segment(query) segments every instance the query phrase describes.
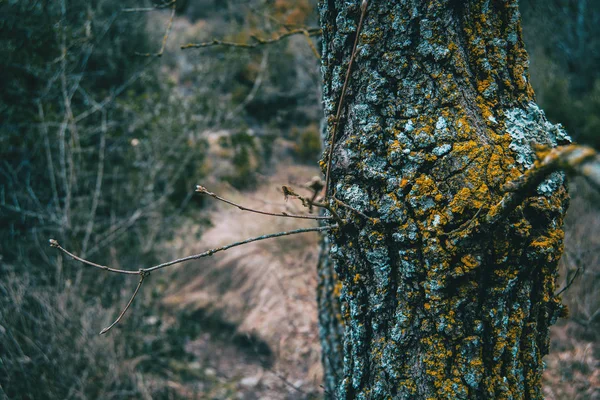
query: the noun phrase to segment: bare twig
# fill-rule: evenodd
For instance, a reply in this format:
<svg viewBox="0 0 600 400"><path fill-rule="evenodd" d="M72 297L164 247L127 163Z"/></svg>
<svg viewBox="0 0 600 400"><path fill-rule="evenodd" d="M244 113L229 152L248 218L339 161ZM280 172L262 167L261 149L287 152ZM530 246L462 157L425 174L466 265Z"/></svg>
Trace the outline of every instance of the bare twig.
<svg viewBox="0 0 600 400"><path fill-rule="evenodd" d="M100 335L104 334L111 330L116 324L118 324L126 312L130 307L138 293L143 283L145 278L148 274L145 272L139 271L140 279L132 296L127 304L115 321L109 326L101 330Z"/></svg>
<svg viewBox="0 0 600 400"><path fill-rule="evenodd" d="M301 34L311 36L318 36L322 32L320 28L301 28L297 29L294 29L280 34L272 38L266 39L255 36L251 36L257 42L253 43L243 43L224 41L215 39L209 42L195 43L190 43L181 45L181 49L202 48L206 47L219 46L247 48L251 49L260 46L274 43L293 35Z"/></svg>
<svg viewBox="0 0 600 400"><path fill-rule="evenodd" d="M100 102L96 102L88 109L75 116L74 122L77 123L88 117L98 111L103 109L110 104L130 86L138 80L142 76L149 64L153 62L157 58L150 58L147 62L142 65L137 72L133 74L120 86L114 90L111 94L107 96Z"/></svg>
<svg viewBox="0 0 600 400"><path fill-rule="evenodd" d="M45 119L45 115L43 107L41 103L42 102L38 102L38 114L40 119L40 123L41 129L43 135L44 147L45 150L48 168L48 173L50 180L50 184L52 191L53 201L55 209L55 214L57 219L60 212L60 203L58 199L58 193L56 180L54 168L54 164L51 151L50 144L49 134Z"/></svg>
<svg viewBox="0 0 600 400"><path fill-rule="evenodd" d="M329 225L313 228L298 229L291 231L274 233L260 236L233 243L223 246L205 251L205 252L163 263L146 269L140 269L136 271L130 270L125 270L112 268L95 263L82 258L75 255L65 249L54 239L49 240L50 246L58 249L62 252L76 260L88 265L111 272L129 275L140 275L140 280L133 294L125 307L115 321L109 326L103 329L99 334L105 334L117 324L119 323L133 302L139 291L146 277L153 271L184 262L210 256L218 252L226 250L230 248L257 241L273 238L308 232L319 232L335 228L339 225Z"/></svg>
<svg viewBox="0 0 600 400"><path fill-rule="evenodd" d="M162 9L167 8L170 6L175 5L176 1L177 0L175 0L170 1L170 2L152 7L125 8L120 11L127 13L134 12L148 12L157 11Z"/></svg>
<svg viewBox="0 0 600 400"><path fill-rule="evenodd" d="M138 271L117 269L101 265L87 260L77 256L65 249L54 239L49 240L50 246L56 248L76 260L88 265L111 272L132 275L147 273L173 265L210 256L218 252L224 251L229 249L235 247L253 242L279 237L302 233L313 232L319 232L339 227L335 224L318 227L298 229L290 231L286 231L263 235L236 242L216 248L211 249L201 253L177 259L153 266L149 268L137 270Z"/></svg>
<svg viewBox="0 0 600 400"><path fill-rule="evenodd" d="M281 232L270 234L260 236L233 243L220 247L205 251L205 252L171 261L151 267L152 268L145 269L146 272L150 272L180 263L213 255L215 253L227 250L231 248L257 241L296 234L310 232L319 232L339 227L335 224L312 228L307 228Z"/></svg>
<svg viewBox="0 0 600 400"><path fill-rule="evenodd" d="M311 49L317 60L321 60L321 59L320 55L311 38L309 33L305 28L303 31L303 35L305 36L307 43Z"/></svg>
<svg viewBox="0 0 600 400"><path fill-rule="evenodd" d="M327 159L327 165L325 187L325 196L327 197L329 190L330 173L334 146L342 109L346 90L348 85L354 60L356 55L356 50L364 18L368 4L368 0L363 0L361 6L361 13L357 29L352 51L347 70L344 82L338 103L337 110L332 130Z"/></svg>
<svg viewBox="0 0 600 400"><path fill-rule="evenodd" d="M271 21L281 26L288 31L295 29L302 29L302 32L306 39L307 43L311 49L313 53L318 60L321 58L315 46L310 37L311 36L307 28L299 24L290 24L280 21L276 18L271 15L261 12L250 6L246 6L250 11L258 15L262 16Z"/></svg>
<svg viewBox="0 0 600 400"><path fill-rule="evenodd" d="M162 40L162 44L159 52L155 53L140 53L136 52L135 54L139 56L150 57L154 56L156 57L160 57L163 55L166 45L169 36L171 31L176 10L176 0L172 0L172 7L171 15L169 19L165 33Z"/></svg>
<svg viewBox="0 0 600 400"><path fill-rule="evenodd" d="M569 281L565 286L565 287L558 292L555 296L556 297L557 297L567 290L568 290L578 276L581 271L582 267L578 266L575 272L575 273Z"/></svg>
<svg viewBox="0 0 600 400"><path fill-rule="evenodd" d="M196 192L200 193L205 194L215 199L236 207L241 210L265 215L283 217L303 219L322 220L327 220L332 218L328 216L297 215L293 214L289 214L285 212L278 213L274 213L250 208L240 205L229 200L223 198L209 191L203 186L197 185Z"/></svg>
<svg viewBox="0 0 600 400"><path fill-rule="evenodd" d="M118 269L112 268L95 263L79 257L65 249L54 239L49 239L50 246L58 249L70 257L87 265L104 270L111 272L123 274L134 275L139 274L139 271L135 271Z"/></svg>

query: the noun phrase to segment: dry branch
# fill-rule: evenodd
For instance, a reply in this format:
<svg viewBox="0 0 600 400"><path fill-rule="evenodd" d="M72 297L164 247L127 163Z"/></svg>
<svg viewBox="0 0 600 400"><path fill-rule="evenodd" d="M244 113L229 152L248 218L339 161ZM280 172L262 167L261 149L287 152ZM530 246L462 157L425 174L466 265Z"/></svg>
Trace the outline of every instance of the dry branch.
<svg viewBox="0 0 600 400"><path fill-rule="evenodd" d="M226 41L215 39L209 42L195 43L190 43L181 45L181 49L201 48L217 46L234 47L251 49L259 46L272 44L291 36L299 34L311 36L319 36L322 32L320 28L298 28L280 34L272 38L264 39L257 36L252 36L256 43L242 43Z"/></svg>
<svg viewBox="0 0 600 400"><path fill-rule="evenodd" d="M205 194L215 199L238 208L238 209L264 215L282 217L295 218L302 219L323 220L327 220L332 218L328 216L297 215L295 214L289 214L285 212L277 213L269 212L245 207L229 200L223 198L219 196L214 193L209 191L203 186L197 185L196 188L196 192L200 193Z"/></svg>
<svg viewBox="0 0 600 400"><path fill-rule="evenodd" d="M596 190L600 191L600 156L593 148L578 145L558 146L544 153L531 169L527 170L520 178L508 184L504 188L507 192L500 202L490 210L483 222L489 225L493 225L512 211L553 172L562 170L570 174L583 176Z"/></svg>
<svg viewBox="0 0 600 400"><path fill-rule="evenodd" d="M126 312L130 307L138 293L142 285L147 274L143 273L140 274L140 279L132 296L127 304L115 321L109 326L103 329L100 333L100 335L104 334L111 330L116 324L118 324Z"/></svg>
<svg viewBox="0 0 600 400"><path fill-rule="evenodd" d="M178 0L174 0L170 3L172 3L172 9L170 17L162 41L161 47L158 53L140 53L136 52L135 54L139 56L150 57L154 56L156 57L160 57L163 55L166 45L169 36L171 31L176 10L176 1Z"/></svg>
<svg viewBox="0 0 600 400"><path fill-rule="evenodd" d="M331 165L332 161L333 149L341 115L345 94L349 81L353 63L356 55L356 50L364 18L368 4L368 0L363 0L361 4L361 13L359 23L357 29L352 51L347 70L344 82L340 96L331 135L328 152L327 161L327 165L325 185L325 196L327 196L329 192L329 186Z"/></svg>

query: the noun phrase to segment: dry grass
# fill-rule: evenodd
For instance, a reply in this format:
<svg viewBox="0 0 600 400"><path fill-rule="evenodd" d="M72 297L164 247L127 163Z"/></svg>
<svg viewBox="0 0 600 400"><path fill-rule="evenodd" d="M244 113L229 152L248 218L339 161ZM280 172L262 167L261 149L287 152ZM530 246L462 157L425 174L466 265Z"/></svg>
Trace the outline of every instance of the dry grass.
<svg viewBox="0 0 600 400"><path fill-rule="evenodd" d="M260 366L250 366L238 370L242 392L259 392L261 398L280 399L284 392L293 398L306 398L319 391L321 372L315 295L318 234L308 233L252 243L179 269L173 276L173 281L164 302L167 306L189 314L201 309L203 318L211 314L236 327L234 335L260 338L269 349L271 361ZM195 237L197 229L192 225L184 227L173 246L186 253L197 252L246 238L274 232L316 226L316 221L262 216L242 211L215 201L209 210L214 226L203 233L201 242L190 246L186 238ZM251 192L239 192L225 185L207 188L239 204L270 211L286 211L292 213L306 213L305 209L291 200L286 203L278 188L285 184L302 184L318 173L315 168L292 166L278 167L278 173ZM189 346L200 357L199 351L214 351L214 347L197 340ZM224 360L215 367L217 374L226 373L222 369L230 369L231 365ZM243 388L242 382L257 383L251 388ZM292 389L292 384L303 392Z"/></svg>
<svg viewBox="0 0 600 400"><path fill-rule="evenodd" d="M544 377L544 393L548 400L573 399L600 399L600 347L598 343L600 336L600 292L597 288L600 281L600 194L596 193L581 179L576 179L570 182L571 203L567 216L565 230L565 254L561 261L561 275L558 287L563 288L572 281L571 285L562 295L563 301L569 308L569 318L560 321L552 330L551 352L545 359L547 367Z"/></svg>

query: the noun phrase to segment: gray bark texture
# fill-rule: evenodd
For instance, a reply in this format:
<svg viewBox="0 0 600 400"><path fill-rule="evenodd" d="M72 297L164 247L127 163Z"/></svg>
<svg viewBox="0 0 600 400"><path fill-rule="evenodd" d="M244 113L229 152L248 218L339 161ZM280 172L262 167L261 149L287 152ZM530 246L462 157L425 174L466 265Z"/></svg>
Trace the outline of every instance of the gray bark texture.
<svg viewBox="0 0 600 400"><path fill-rule="evenodd" d="M329 251L321 258L319 300L326 392L331 399L541 399L542 358L549 350L549 327L564 310L554 293L557 264L563 248L562 222L568 201L562 173L554 172L509 208L504 201L506 185L523 175L545 151L570 140L560 126L550 124L535 103L527 72L528 58L521 39L520 17L516 0L473 1L371 0L368 5L333 147L330 193L349 206L330 200L343 222L327 236ZM329 138L333 136L335 117L360 16L360 1L320 0L319 7L323 38L323 98Z"/></svg>

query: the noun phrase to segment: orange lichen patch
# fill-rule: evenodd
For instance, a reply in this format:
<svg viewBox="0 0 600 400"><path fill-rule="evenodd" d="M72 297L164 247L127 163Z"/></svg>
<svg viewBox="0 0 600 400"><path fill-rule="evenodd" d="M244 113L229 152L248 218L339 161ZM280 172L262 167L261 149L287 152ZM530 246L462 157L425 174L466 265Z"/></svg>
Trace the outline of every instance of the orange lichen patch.
<svg viewBox="0 0 600 400"><path fill-rule="evenodd" d="M454 268L453 274L456 276L461 276L470 272L480 266L481 262L472 255L468 254L461 258L461 263Z"/></svg>
<svg viewBox="0 0 600 400"><path fill-rule="evenodd" d="M481 184L476 190L466 187L461 188L449 204L448 208L454 216L463 214L466 209L480 210L489 200L490 194L487 185Z"/></svg>
<svg viewBox="0 0 600 400"><path fill-rule="evenodd" d="M437 335L432 337L428 337L421 340L424 352L422 359L426 373L430 378L436 390L436 398L450 399L459 398L467 394L467 388L462 381L461 376L448 376L446 373L447 362L452 357L453 353L452 349L446 345L442 337Z"/></svg>
<svg viewBox="0 0 600 400"><path fill-rule="evenodd" d="M506 176L507 174L503 166L503 162L505 159L505 155L503 154L503 150L499 145L495 145L486 167L487 168L486 173L488 182L492 183L494 187L501 187L506 181Z"/></svg>
<svg viewBox="0 0 600 400"><path fill-rule="evenodd" d="M386 236L384 232L373 230L375 231L370 232L369 237L369 238L372 244L376 242L381 243L385 242L386 238Z"/></svg>
<svg viewBox="0 0 600 400"><path fill-rule="evenodd" d="M423 350L422 360L424 364L426 374L431 377L440 384L444 375L445 363L448 358L452 356L452 349L447 348L441 336L436 335L434 336L421 339L421 343L424 348Z"/></svg>
<svg viewBox="0 0 600 400"><path fill-rule="evenodd" d="M484 79L477 82L477 89L479 93L483 94L489 87L490 89L491 83L492 83L490 79Z"/></svg>
<svg viewBox="0 0 600 400"><path fill-rule="evenodd" d="M398 152L402 151L403 147L399 141L397 140L393 140L389 145L389 153L394 152Z"/></svg>
<svg viewBox="0 0 600 400"><path fill-rule="evenodd" d="M402 178L400 182L400 188L404 189L409 183L409 180L405 178Z"/></svg>
<svg viewBox="0 0 600 400"><path fill-rule="evenodd" d="M333 293L335 298L339 298L341 294L342 288L342 282L338 280L337 280L335 284L333 289Z"/></svg>
<svg viewBox="0 0 600 400"><path fill-rule="evenodd" d="M561 252L563 247L564 231L561 229L552 229L537 237L530 243L529 248L533 250L539 257L543 257L547 263L552 263L558 260L558 256Z"/></svg>
<svg viewBox="0 0 600 400"><path fill-rule="evenodd" d="M469 140L461 142L453 144L453 151L455 156L466 156L470 158L468 159L473 159L477 157L480 153L482 149L481 143L477 141L473 140Z"/></svg>
<svg viewBox="0 0 600 400"><path fill-rule="evenodd" d="M485 121L488 122L493 118L494 118L494 114L493 110L495 106L496 101L491 101L485 100L482 96L478 96L477 99L477 104Z"/></svg>

